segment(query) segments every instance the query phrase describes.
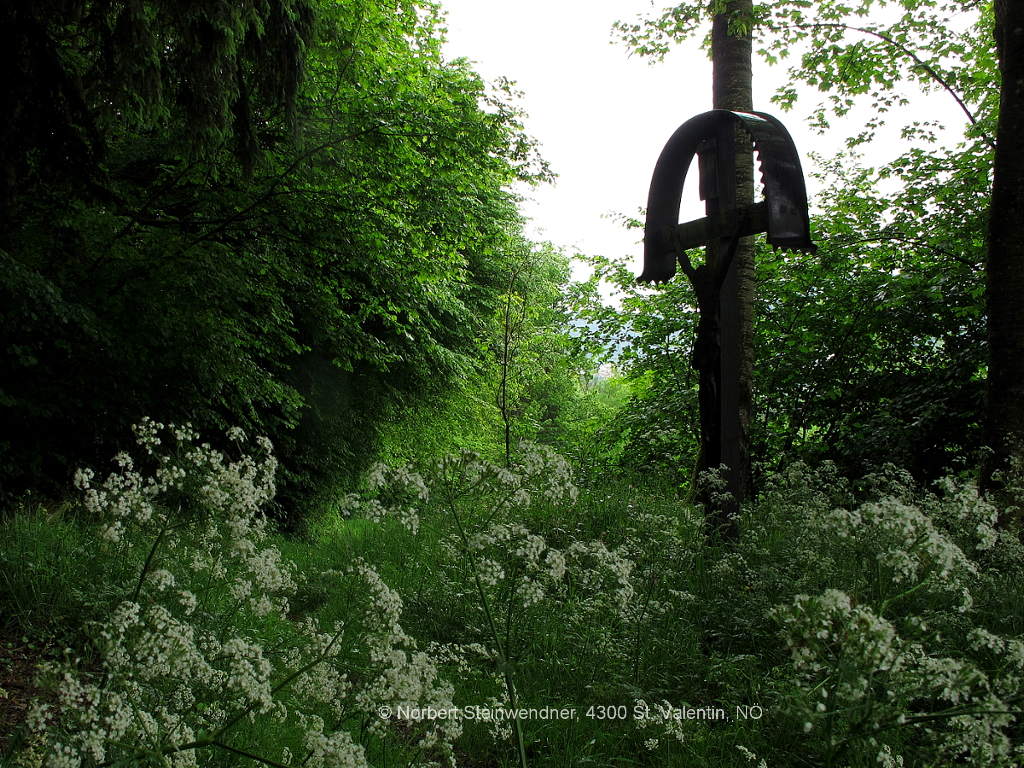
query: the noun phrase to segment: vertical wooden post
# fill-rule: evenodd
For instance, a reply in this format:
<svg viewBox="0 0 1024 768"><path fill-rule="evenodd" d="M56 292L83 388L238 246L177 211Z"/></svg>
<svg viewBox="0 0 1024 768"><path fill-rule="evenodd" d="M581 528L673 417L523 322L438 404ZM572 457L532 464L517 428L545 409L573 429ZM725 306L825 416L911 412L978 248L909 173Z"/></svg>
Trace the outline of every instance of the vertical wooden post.
<svg viewBox="0 0 1024 768"><path fill-rule="evenodd" d="M713 390L715 397L713 426L703 447L705 453L700 469L717 469L722 465L730 499L726 504L714 504L715 524L727 538L736 532L732 519L743 499L740 409L741 333L738 291L737 260L732 258L716 302L704 310L714 312L715 317L707 319L717 327L719 352ZM736 208L737 190L735 126L726 122L715 136L701 143L698 149L701 197L705 202L706 215L710 218ZM728 255L733 233L722 233L719 237L707 244L706 262L712 274L717 274Z"/></svg>

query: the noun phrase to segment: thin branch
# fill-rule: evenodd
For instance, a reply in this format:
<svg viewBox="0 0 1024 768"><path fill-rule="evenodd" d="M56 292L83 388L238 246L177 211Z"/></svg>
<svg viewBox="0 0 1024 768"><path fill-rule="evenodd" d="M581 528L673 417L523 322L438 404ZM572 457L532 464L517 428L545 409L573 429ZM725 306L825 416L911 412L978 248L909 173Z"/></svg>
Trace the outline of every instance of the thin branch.
<svg viewBox="0 0 1024 768"><path fill-rule="evenodd" d="M920 239L913 238L900 234L892 235L878 235L871 237L849 240L842 240L841 243L845 245L852 245L875 242L886 242L890 241L901 242L913 245L925 247L936 253L946 256L956 261L974 269L978 269L980 265L948 250L939 247Z"/></svg>
<svg viewBox="0 0 1024 768"><path fill-rule="evenodd" d="M767 28L774 31L789 27L800 29L808 29L825 28L842 29L876 37L899 51L914 62L915 66L926 72L928 76L942 87L954 99L966 116L973 127L977 128L977 119L952 86L932 67L921 59L914 51L885 34L874 29L858 27L842 23L829 23L797 24L780 27L770 24L766 24ZM982 131L979 135L991 148L995 149L995 141L986 133Z"/></svg>
<svg viewBox="0 0 1024 768"><path fill-rule="evenodd" d="M260 195L248 206L227 219L222 224L199 237L195 240L182 248L179 253L183 254L201 243L226 229L228 225L244 217L255 208L276 194L277 187L285 181L302 163L319 153L335 146L341 142L359 138L379 130L379 124L323 143L301 154L277 176L266 191Z"/></svg>

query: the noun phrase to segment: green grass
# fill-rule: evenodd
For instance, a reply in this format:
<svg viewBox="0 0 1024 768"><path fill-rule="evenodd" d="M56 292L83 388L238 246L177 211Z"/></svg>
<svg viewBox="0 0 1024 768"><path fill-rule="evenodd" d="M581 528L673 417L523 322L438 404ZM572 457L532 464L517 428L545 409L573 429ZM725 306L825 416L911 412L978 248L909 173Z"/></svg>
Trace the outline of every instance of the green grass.
<svg viewBox="0 0 1024 768"><path fill-rule="evenodd" d="M3 631L33 634L50 634L71 629L81 624L89 616L88 604L91 598L88 587L95 569L102 567L90 553L91 531L80 522L70 518L62 508L51 510L39 505L21 507L4 517L0 525L0 618Z"/></svg>
<svg viewBox="0 0 1024 768"><path fill-rule="evenodd" d="M522 516L524 524L554 547L565 548L577 541L598 540L611 549L624 547L638 555L638 588L636 612L629 620L604 606L593 607L567 599L549 600L527 607L507 603L495 605L522 707L576 710L575 719L528 720L523 723L527 757L531 765L661 765L667 760L694 760L710 749L719 763L727 755L727 764L742 765L738 750L723 756L722 745L745 735L735 723L696 729L692 744L664 741L657 752L642 746L649 736L638 732L633 721L635 699L680 701L681 694L697 704L707 697L705 677L715 666L702 657L697 625L666 609L674 590L692 588L692 574L688 571L702 545L701 523L691 510L675 500L643 493L623 482L584 492L574 505L537 503ZM422 513L422 532L414 536L393 522L367 528L365 521L342 521L316 538L315 547L303 546L302 562L337 570L356 557L368 560L405 599L404 627L424 643L493 645L468 567L441 551L440 540L451 531L442 509L432 507ZM460 742L460 756L471 765L518 765L513 743L496 741L482 724L472 723ZM493 664L481 664L474 674L459 675L456 700L466 706L481 706L502 693ZM673 535L637 529L636 516L641 513L677 523ZM316 614L324 622L343 615L345 599L322 597ZM732 682L722 676L714 684L728 687ZM566 612L583 607L583 614L573 617ZM626 719L604 716L625 713Z"/></svg>

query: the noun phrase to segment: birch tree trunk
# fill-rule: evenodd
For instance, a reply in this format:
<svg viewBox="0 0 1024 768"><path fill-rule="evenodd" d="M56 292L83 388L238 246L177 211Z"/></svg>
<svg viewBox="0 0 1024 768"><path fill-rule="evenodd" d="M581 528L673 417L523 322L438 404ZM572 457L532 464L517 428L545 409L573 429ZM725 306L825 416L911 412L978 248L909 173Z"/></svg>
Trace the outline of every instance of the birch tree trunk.
<svg viewBox="0 0 1024 768"><path fill-rule="evenodd" d="M731 291L739 310L738 317L722 317L723 333L727 323L738 323L738 332L732 337L739 342L739 429L738 466L729 468L737 472L734 492L737 502L745 501L751 495L750 430L752 414L754 285L754 241L751 236L740 240L729 274L723 286L723 299ZM713 84L713 108L748 112L753 109L752 86L752 28L753 12L751 0L729 0L714 18L712 34ZM753 203L753 154L748 134L742 128L736 127L736 208Z"/></svg>

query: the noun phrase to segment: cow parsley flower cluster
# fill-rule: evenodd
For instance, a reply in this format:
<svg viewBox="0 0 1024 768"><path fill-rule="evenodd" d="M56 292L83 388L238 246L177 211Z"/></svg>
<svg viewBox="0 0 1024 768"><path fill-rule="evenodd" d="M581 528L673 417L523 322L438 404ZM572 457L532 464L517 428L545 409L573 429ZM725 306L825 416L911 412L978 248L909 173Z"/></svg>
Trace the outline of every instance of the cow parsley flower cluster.
<svg viewBox="0 0 1024 768"><path fill-rule="evenodd" d="M821 596L798 595L792 605L778 608L775 613L787 631L787 642L792 652L794 673L811 688L831 673L830 660L842 657L859 671L868 670L865 674L853 674L844 678L833 678L829 697L846 702L863 701L869 697L880 675L888 677L899 674L906 665L905 648L894 627L867 607L855 604L847 594L830 588Z"/></svg>
<svg viewBox="0 0 1024 768"><path fill-rule="evenodd" d="M366 478L369 495L362 497L357 494L350 494L344 500L342 507L348 513L359 511L364 518L377 522L389 517L396 519L401 525L414 534L419 530L420 520L418 511L419 505L429 500L430 493L429 488L423 477L409 465L393 467L382 463L376 463L370 470Z"/></svg>
<svg viewBox="0 0 1024 768"><path fill-rule="evenodd" d="M561 606L567 621L593 622L599 610L625 614L635 591L633 575L635 566L626 547L610 548L601 540L581 541L569 537L564 546L556 546L530 528L530 515L539 507L554 515L561 505L572 505L579 495L568 462L553 451L542 446L523 445L517 466L505 467L486 461L468 450L439 460L429 473L420 474L411 467L374 467L366 478L367 496L346 498L346 508L370 520L397 519L414 532L423 520L441 532L441 550L466 569L453 568L452 573L468 574L471 583L462 586L459 593L470 597L491 637L490 664L497 662L505 689L502 704L516 710L517 697L510 656L516 635L499 630L495 617L499 609L505 626L546 602ZM517 735L521 759L525 759L521 723L513 717L511 723L490 724L504 735ZM415 519L415 526L403 522Z"/></svg>
<svg viewBox="0 0 1024 768"><path fill-rule="evenodd" d="M955 478L945 477L936 482L936 487L942 498L934 497L927 505L926 510L931 517L943 525L945 529L966 534L960 545L964 551L990 551L1000 542L1001 534L997 527L999 513L995 506L980 495L976 484L959 482Z"/></svg>
<svg viewBox="0 0 1024 768"><path fill-rule="evenodd" d="M1011 730L1015 721L1013 701L1018 698L1024 679L1024 643L979 629L972 631L968 658L947 656L927 650L926 638L927 623L916 616L907 621L903 635L894 625L840 590L829 589L819 596L798 595L792 604L777 607L772 613L781 624L790 649L796 694L790 708L806 722L806 730L827 732L832 742L826 746L833 751L858 738L877 749L882 764L900 763L878 739L878 733L913 725L931 734L935 749L949 760L965 753L985 765L1016 765L1023 750L1012 743ZM818 722L829 723L829 728L815 729Z"/></svg>
<svg viewBox="0 0 1024 768"><path fill-rule="evenodd" d="M483 584L489 587L497 587L509 578L516 578L516 583L511 587L519 596L525 606L537 604L544 598L547 587L559 585L566 571L566 556L557 549L550 548L544 538L531 532L519 522L496 522L468 536L465 542L465 549L473 555L477 576ZM448 552L458 552L460 542L454 537L446 543Z"/></svg>
<svg viewBox="0 0 1024 768"><path fill-rule="evenodd" d="M520 459L522 473L529 478L542 478L545 484L541 491L548 500L574 502L578 496L578 489L573 481L572 470L567 460L549 447L535 444L524 443L522 447Z"/></svg>
<svg viewBox="0 0 1024 768"><path fill-rule="evenodd" d="M670 740L681 744L687 742L691 735L687 733L686 721L676 715L678 708L666 700L652 706L645 700L637 697L633 702L632 712L637 715L635 721L637 729L647 737L644 742L645 747L651 751L657 750L665 741ZM653 731L656 736L648 736Z"/></svg>
<svg viewBox="0 0 1024 768"><path fill-rule="evenodd" d="M427 479L409 467L374 466L365 481L373 494L370 498L350 497L345 506L373 520L419 518L426 513L408 509L410 501L419 501L421 511L434 504L432 515L446 517L451 525L449 535L442 540L442 548L455 560L468 557L481 588L498 590L490 598L507 603L513 596L523 608L538 604L548 596L560 601L571 600L592 606L606 599L624 612L635 592L633 581L634 563L626 547L610 549L601 541L571 541L567 547L557 549L523 522L528 510L541 498L546 504L573 503L578 495L567 461L547 447L524 445L520 464L511 469L490 463L469 451L443 458ZM572 595L567 592L567 575L571 571Z"/></svg>
<svg viewBox="0 0 1024 768"><path fill-rule="evenodd" d="M870 552L880 568L875 579L885 602L895 599L909 590L923 587L932 592L939 592L958 597L960 611L967 611L971 605L971 597L967 586L971 576L976 574L975 566L962 551L918 506L889 497L851 509L836 509L824 520L824 530L845 543L848 548L861 552Z"/></svg>
<svg viewBox="0 0 1024 768"><path fill-rule="evenodd" d="M796 463L771 477L757 504L743 511L740 542L717 556L710 570L719 586L703 595L703 614L728 616L713 631L749 634L763 644L783 640L789 651L788 675L775 691L795 723L803 724L807 751L826 754L834 765L868 753L884 764L899 764L897 751L909 761L927 753L931 762L967 761L972 764L1014 765L1020 762L1019 749L1012 741L1024 679L1014 670L1015 620L1000 617L999 604L1014 602L1006 593L1007 574L1019 573L1021 547L1014 534L997 526L998 512L970 483L948 478L927 491L916 488L908 474L888 466L855 486L840 479L830 464L815 470ZM721 612L709 610L708 601L721 604Z"/></svg>
<svg viewBox="0 0 1024 768"><path fill-rule="evenodd" d="M324 633L312 619L294 620L288 599L297 591L294 568L273 543L261 508L273 497L276 462L265 439L255 440L260 458L243 455L236 462L198 439L194 431L145 420L135 430L153 472L145 476L126 453L115 457L119 470L99 484L91 472L81 470L76 477L87 510L99 520L112 565L107 592L121 595L107 619L90 628L100 665L80 670L69 664L50 664L42 672L55 693L56 704L37 703L29 723L48 738L46 765L59 767L132 761L175 766L212 765L226 752L263 755L260 760L285 764L293 758L305 765L366 767L365 745L356 740L366 713L386 702L451 708L451 686L441 679L437 665L401 630L401 601L365 562L353 568L365 606L353 619L355 630L342 623ZM427 728L414 741L403 731L408 746L449 755L458 727ZM390 723L379 720L376 737L388 740ZM228 437L242 444L246 435L235 428Z"/></svg>

